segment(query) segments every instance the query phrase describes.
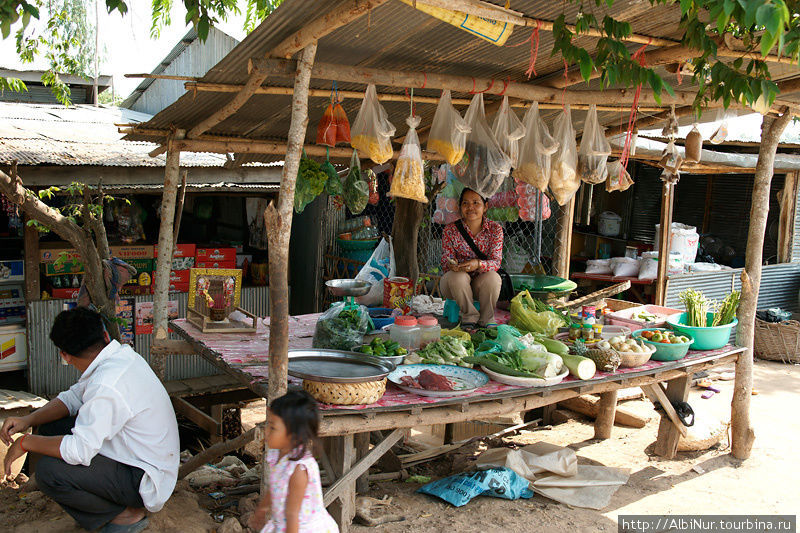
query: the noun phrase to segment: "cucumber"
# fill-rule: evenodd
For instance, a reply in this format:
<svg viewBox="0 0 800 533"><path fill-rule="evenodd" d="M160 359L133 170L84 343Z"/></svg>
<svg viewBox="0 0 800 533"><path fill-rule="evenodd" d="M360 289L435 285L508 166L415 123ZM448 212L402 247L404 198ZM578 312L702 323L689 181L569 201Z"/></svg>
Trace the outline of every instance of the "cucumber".
<svg viewBox="0 0 800 533"><path fill-rule="evenodd" d="M567 345L557 340L543 337L536 340L541 344L544 345L548 352L550 352L562 356L569 353L569 349Z"/></svg>
<svg viewBox="0 0 800 533"><path fill-rule="evenodd" d="M596 365L594 361L588 358L576 355L569 354L565 354L561 356L564 363L570 371L570 374L581 380L586 380L590 379L595 375L596 369Z"/></svg>
<svg viewBox="0 0 800 533"><path fill-rule="evenodd" d="M536 378L543 379L542 376L536 374L513 369L490 358L483 356L470 356L462 359L463 362L470 363L474 365L481 365L496 373L512 376L530 378Z"/></svg>

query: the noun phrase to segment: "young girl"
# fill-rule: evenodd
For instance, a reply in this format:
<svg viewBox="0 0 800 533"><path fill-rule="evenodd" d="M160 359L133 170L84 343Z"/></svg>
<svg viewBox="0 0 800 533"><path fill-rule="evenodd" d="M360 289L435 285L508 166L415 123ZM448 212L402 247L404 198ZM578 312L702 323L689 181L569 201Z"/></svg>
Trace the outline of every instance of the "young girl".
<svg viewBox="0 0 800 533"><path fill-rule="evenodd" d="M324 507L318 466L311 453L312 441L318 437L319 413L315 400L304 391L292 391L272 402L269 407L267 444L269 448L267 455L270 489L256 510L250 524L251 529L265 533L338 533L338 526Z"/></svg>

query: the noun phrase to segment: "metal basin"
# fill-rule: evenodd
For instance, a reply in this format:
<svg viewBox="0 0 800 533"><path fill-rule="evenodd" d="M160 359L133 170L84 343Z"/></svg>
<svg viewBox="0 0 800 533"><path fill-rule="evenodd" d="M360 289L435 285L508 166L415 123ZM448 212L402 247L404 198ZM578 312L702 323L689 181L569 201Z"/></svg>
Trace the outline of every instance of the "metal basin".
<svg viewBox="0 0 800 533"><path fill-rule="evenodd" d="M288 373L293 376L318 382L349 383L368 382L382 379L395 369L395 364L383 358L358 353L332 350L313 349L309 350L289 350Z"/></svg>
<svg viewBox="0 0 800 533"><path fill-rule="evenodd" d="M336 279L327 281L325 284L331 294L336 297L355 296L361 296L367 294L373 285L367 281L348 279Z"/></svg>

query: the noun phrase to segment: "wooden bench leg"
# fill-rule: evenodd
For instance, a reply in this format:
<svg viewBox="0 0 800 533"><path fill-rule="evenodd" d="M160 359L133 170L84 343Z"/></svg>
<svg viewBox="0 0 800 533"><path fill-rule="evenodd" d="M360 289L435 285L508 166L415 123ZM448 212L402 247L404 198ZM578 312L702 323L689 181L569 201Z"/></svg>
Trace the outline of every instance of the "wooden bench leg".
<svg viewBox="0 0 800 533"><path fill-rule="evenodd" d="M656 454L665 458L670 459L674 458L677 452L677 448L681 433L675 426L668 416L662 415L659 427L655 450ZM687 400L691 382L690 375L667 381L666 396L672 402L684 402Z"/></svg>
<svg viewBox="0 0 800 533"><path fill-rule="evenodd" d="M358 460L363 458L369 451L370 439L370 432L355 434L354 441ZM369 475L368 471L358 477L356 484L356 492L359 494L365 494L369 489Z"/></svg>
<svg viewBox="0 0 800 533"><path fill-rule="evenodd" d="M598 404L598 413L595 421L594 428L595 432L594 439L610 439L614 423L617 403L617 390L614 390L600 394L600 400Z"/></svg>
<svg viewBox="0 0 800 533"><path fill-rule="evenodd" d="M330 437L328 444L328 454L335 476L338 480L349 471L355 461L356 452L354 444L354 434L349 434L342 436ZM344 494L331 503L328 510L338 525L341 533L347 533L355 513L355 478L344 490Z"/></svg>

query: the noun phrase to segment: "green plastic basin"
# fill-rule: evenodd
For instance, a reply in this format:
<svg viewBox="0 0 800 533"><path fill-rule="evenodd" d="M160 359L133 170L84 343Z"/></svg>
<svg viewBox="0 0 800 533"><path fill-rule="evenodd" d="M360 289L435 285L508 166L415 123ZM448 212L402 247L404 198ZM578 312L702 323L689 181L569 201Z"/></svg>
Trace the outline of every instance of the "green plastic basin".
<svg viewBox="0 0 800 533"><path fill-rule="evenodd" d="M691 335L685 335L691 340L686 343L670 344L655 342L649 340L641 336L642 333L648 331L670 331L664 328L647 328L634 331L631 336L634 338L643 341L646 345L654 347L656 351L652 354L651 359L658 361L673 361L681 359L685 357L695 340Z"/></svg>
<svg viewBox="0 0 800 533"><path fill-rule="evenodd" d="M722 348L728 344L733 330L738 324L736 317L732 323L724 325L712 327L692 327L684 324L687 320L687 313L670 315L667 319L668 324L676 331L694 338L695 342L692 348L696 350L712 350ZM713 320L714 313L707 313L707 321L710 322Z"/></svg>

